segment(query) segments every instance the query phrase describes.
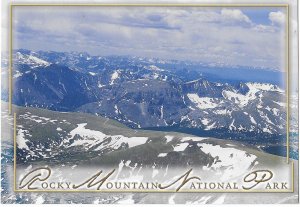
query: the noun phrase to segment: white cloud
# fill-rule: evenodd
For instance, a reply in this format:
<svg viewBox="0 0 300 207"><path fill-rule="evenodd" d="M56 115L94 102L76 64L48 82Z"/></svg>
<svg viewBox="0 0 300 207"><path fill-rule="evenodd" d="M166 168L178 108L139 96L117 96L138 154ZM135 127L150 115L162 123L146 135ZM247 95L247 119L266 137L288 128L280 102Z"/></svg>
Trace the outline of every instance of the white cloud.
<svg viewBox="0 0 300 207"><path fill-rule="evenodd" d="M65 7L57 9L35 10L29 7L21 8L15 12L15 17L18 21L15 28L19 40L15 46L36 50L85 51L95 55L125 55L144 56L171 59L193 60L207 62L215 62L227 64L272 67L279 67L282 53L282 34L277 26L257 24L253 23L250 18L244 14L242 10L232 9L204 8L160 8L156 7L140 8L123 8L84 7L79 10ZM263 59L267 61L256 61Z"/></svg>
<svg viewBox="0 0 300 207"><path fill-rule="evenodd" d="M283 12L279 11L275 12L270 12L269 14L269 18L272 23L272 24L276 24L283 25L285 22L285 14Z"/></svg>
<svg viewBox="0 0 300 207"><path fill-rule="evenodd" d="M237 21L242 22L251 23L251 21L248 16L245 15L241 10L235 9L222 9L221 12L221 14L224 18Z"/></svg>
<svg viewBox="0 0 300 207"><path fill-rule="evenodd" d="M256 25L252 28L255 30L261 32L270 32L272 33L277 31L275 27L267 25L259 24L257 25Z"/></svg>

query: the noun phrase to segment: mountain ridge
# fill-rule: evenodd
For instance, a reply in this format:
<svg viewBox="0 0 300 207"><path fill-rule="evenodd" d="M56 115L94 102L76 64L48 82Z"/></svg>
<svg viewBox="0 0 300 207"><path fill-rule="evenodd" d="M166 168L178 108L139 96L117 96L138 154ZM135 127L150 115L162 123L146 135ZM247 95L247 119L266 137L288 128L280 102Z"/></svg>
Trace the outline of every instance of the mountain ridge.
<svg viewBox="0 0 300 207"><path fill-rule="evenodd" d="M269 83L247 82L219 82L213 81L194 70L186 69L186 74L180 73L176 69L172 70L167 67L163 68L157 65L153 65L153 61L142 59L142 61L132 62L127 58L104 60L103 65L92 67L96 62L95 58L89 58L88 54L69 54L52 52L48 59L43 57L49 53L28 51L23 54L21 49L14 56L14 70L13 78L14 86L13 103L22 106L37 107L60 111L82 111L115 119L133 128L166 127L178 126L184 128L198 128L202 130L213 130L224 129L228 132L240 133L251 132L258 134L272 134L280 136L285 134L285 122L286 118L285 107L285 93L279 86ZM97 57L100 62L107 58ZM3 97L7 97L5 87ZM54 60L55 64L49 60ZM4 70L2 75L6 75Z"/></svg>

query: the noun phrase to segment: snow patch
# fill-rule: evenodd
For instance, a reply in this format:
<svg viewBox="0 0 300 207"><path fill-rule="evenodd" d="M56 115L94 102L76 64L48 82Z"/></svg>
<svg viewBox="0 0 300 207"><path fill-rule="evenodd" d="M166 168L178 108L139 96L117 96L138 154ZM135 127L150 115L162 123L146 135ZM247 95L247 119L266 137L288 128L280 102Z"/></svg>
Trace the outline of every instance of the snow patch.
<svg viewBox="0 0 300 207"><path fill-rule="evenodd" d="M173 140L174 136L167 135L164 137L168 140L166 140L167 143Z"/></svg>
<svg viewBox="0 0 300 207"><path fill-rule="evenodd" d="M89 149L92 147L97 146L95 150L95 151L104 149L109 148L113 149L117 149L123 145L123 144L127 144L129 148L137 146L143 144L145 144L148 139L148 137L133 137L129 138L122 135L107 135L99 131L97 131L85 128L87 124L88 123L77 124L77 128L73 129L70 133L71 136L67 141L73 140L73 143L68 147L79 146L83 146ZM77 136L76 135L80 135L80 138Z"/></svg>
<svg viewBox="0 0 300 207"><path fill-rule="evenodd" d="M198 142L204 140L208 138L196 137L183 137L181 140L181 142L192 141Z"/></svg>
<svg viewBox="0 0 300 207"><path fill-rule="evenodd" d="M166 157L168 153L161 153L157 155L159 156L157 157Z"/></svg>
<svg viewBox="0 0 300 207"><path fill-rule="evenodd" d="M286 103L273 101L273 102L282 107L285 107L286 105Z"/></svg>
<svg viewBox="0 0 300 207"><path fill-rule="evenodd" d="M250 115L249 114L250 120L253 124L257 125L257 123L254 118Z"/></svg>
<svg viewBox="0 0 300 207"><path fill-rule="evenodd" d="M19 148L28 150L29 152L30 150L26 143L30 141L26 139L25 138L25 133L28 132L27 130L19 129L17 133L17 143Z"/></svg>
<svg viewBox="0 0 300 207"><path fill-rule="evenodd" d="M199 94L193 94L189 93L188 95L187 93L188 98L195 104L196 104L197 108L202 109L207 109L214 108L218 106L217 102L216 104L217 99L206 97L201 97L201 98L197 95Z"/></svg>
<svg viewBox="0 0 300 207"><path fill-rule="evenodd" d="M243 174L248 170L252 163L256 160L256 156L245 151L233 148L224 148L219 145L214 145L206 143L198 143L197 145L200 147L203 152L207 154L210 153L212 157L216 158L215 159L215 161L211 166L211 168L215 170L221 170L222 168L226 168L221 178L222 180L226 180Z"/></svg>
<svg viewBox="0 0 300 207"><path fill-rule="evenodd" d="M176 152L184 151L187 147L189 144L190 143L179 143L181 144L177 144L174 148L173 151L178 151Z"/></svg>
<svg viewBox="0 0 300 207"><path fill-rule="evenodd" d="M118 71L114 71L114 72L111 76L111 80L110 85L114 84L115 80L119 78L119 74Z"/></svg>

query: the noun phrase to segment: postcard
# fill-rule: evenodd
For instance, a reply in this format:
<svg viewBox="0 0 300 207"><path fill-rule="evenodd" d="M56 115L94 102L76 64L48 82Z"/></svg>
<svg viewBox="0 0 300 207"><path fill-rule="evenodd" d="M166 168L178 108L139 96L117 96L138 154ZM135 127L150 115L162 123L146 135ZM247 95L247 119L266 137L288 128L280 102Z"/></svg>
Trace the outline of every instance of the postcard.
<svg viewBox="0 0 300 207"><path fill-rule="evenodd" d="M298 150L299 142L298 123L298 36L297 1L287 0L261 1L181 1L155 2L49 1L7 1L2 1L2 15L1 88L1 204L8 204L252 204L299 203Z"/></svg>

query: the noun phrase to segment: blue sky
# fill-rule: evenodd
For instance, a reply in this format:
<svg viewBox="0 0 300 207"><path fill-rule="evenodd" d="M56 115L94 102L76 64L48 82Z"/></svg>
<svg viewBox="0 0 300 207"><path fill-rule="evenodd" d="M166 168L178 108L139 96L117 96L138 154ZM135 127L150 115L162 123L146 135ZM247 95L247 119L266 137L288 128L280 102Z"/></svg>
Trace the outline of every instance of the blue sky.
<svg viewBox="0 0 300 207"><path fill-rule="evenodd" d="M267 25L272 23L272 22L269 17L270 12L277 12L278 10L278 8L254 8L252 9L245 9L244 8L243 13L251 19L253 23L258 24Z"/></svg>
<svg viewBox="0 0 300 207"><path fill-rule="evenodd" d="M273 68L284 71L285 31L285 9L277 8L223 8L159 7L15 7L14 12L14 49L22 48L36 50L70 51L87 52L93 55L126 55L197 61L208 63L214 63L226 65L238 65Z"/></svg>

